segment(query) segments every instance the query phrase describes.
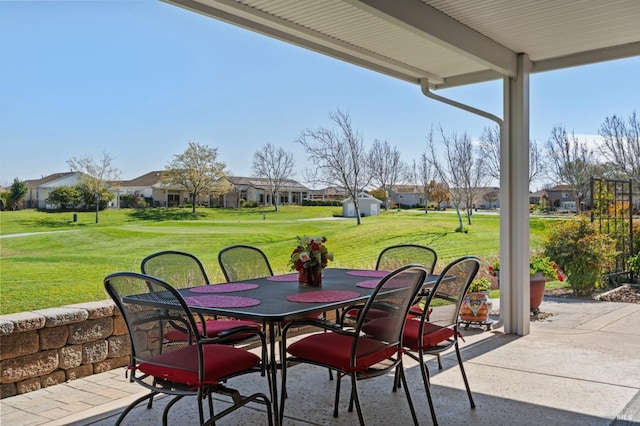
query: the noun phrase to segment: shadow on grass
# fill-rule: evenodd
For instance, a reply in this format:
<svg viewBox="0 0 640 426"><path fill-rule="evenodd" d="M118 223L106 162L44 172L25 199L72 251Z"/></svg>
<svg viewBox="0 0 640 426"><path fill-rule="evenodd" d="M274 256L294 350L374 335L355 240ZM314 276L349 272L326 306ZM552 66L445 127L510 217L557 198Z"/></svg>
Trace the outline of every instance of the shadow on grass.
<svg viewBox="0 0 640 426"><path fill-rule="evenodd" d="M176 221L187 220L197 220L200 218L206 218L208 214L196 212L194 215L190 209L146 209L144 210L140 210L132 211L129 215L134 218L140 220L155 221L178 220Z"/></svg>

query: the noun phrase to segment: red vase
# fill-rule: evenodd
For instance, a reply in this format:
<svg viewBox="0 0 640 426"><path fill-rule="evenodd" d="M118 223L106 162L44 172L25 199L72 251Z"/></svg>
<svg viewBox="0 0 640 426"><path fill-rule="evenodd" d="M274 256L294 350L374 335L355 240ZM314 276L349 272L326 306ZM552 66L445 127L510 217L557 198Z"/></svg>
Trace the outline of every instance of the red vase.
<svg viewBox="0 0 640 426"><path fill-rule="evenodd" d="M546 277L540 273L535 274L530 276L530 311L536 314L539 310L539 306L540 306L544 296Z"/></svg>
<svg viewBox="0 0 640 426"><path fill-rule="evenodd" d="M299 271L299 278L298 276L299 285L305 287L322 287L322 269L308 269L306 268Z"/></svg>

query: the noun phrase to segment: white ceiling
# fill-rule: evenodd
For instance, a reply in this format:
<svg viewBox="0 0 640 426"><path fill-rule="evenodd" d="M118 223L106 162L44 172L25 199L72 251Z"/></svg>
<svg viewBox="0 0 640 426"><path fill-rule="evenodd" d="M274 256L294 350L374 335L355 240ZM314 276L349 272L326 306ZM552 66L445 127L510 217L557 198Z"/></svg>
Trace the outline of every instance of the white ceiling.
<svg viewBox="0 0 640 426"><path fill-rule="evenodd" d="M255 31L416 84L426 77L431 88L444 88L516 75L516 60L518 53L526 53L532 62L531 73L640 55L640 0L165 0L170 3Z"/></svg>

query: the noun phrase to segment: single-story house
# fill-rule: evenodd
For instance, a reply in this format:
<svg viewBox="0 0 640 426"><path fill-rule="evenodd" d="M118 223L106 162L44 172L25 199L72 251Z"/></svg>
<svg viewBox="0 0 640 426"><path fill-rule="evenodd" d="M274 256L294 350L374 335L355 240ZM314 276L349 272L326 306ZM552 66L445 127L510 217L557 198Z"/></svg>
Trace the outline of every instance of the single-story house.
<svg viewBox="0 0 640 426"><path fill-rule="evenodd" d="M217 199L213 201L213 205L228 207L240 207L242 200L249 202L256 202L261 205L271 205L275 204L266 178L256 177L246 177L228 176L227 180L231 187L229 191ZM301 204L303 199L307 199L310 189L296 181L292 179L285 179L276 196L280 197L276 200L278 205L289 204Z"/></svg>
<svg viewBox="0 0 640 426"><path fill-rule="evenodd" d="M382 202L376 198L364 192L358 193L358 204L361 216L379 216ZM356 217L355 206L351 197L349 197L342 200L343 207L343 211L342 215L345 217Z"/></svg>
<svg viewBox="0 0 640 426"><path fill-rule="evenodd" d="M116 208L120 207L119 197L124 194L133 195L137 195L148 200L152 200L152 207L170 207L191 202L190 201L188 192L178 185L168 185L161 182L162 175L163 171L153 171L136 178L126 181L122 181L116 191L116 200L115 204Z"/></svg>
<svg viewBox="0 0 640 426"><path fill-rule="evenodd" d="M47 205L46 200L53 189L57 187L68 186L76 186L79 182L79 172L66 172L62 173L55 173L39 179L29 180L24 181L25 184L28 190L26 194L24 208L36 208L40 209L53 208L56 206Z"/></svg>
<svg viewBox="0 0 640 426"><path fill-rule="evenodd" d="M393 204L400 206L412 207L417 206L424 206L426 201L421 187L416 185L394 185L389 191L389 207Z"/></svg>

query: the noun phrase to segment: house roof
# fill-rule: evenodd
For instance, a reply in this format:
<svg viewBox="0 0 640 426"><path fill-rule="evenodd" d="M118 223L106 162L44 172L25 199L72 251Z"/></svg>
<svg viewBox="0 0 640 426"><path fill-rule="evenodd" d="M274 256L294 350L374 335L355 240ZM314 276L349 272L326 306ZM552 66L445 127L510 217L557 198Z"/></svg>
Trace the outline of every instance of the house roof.
<svg viewBox="0 0 640 426"><path fill-rule="evenodd" d="M433 89L449 87L516 76L519 53L528 54L533 73L640 55L640 2L636 0L591 0L531 1L495 0L479 2L475 0L325 0L321 1L307 0L286 1L278 0L165 0L170 3L345 61L416 84L423 82Z"/></svg>
<svg viewBox="0 0 640 426"><path fill-rule="evenodd" d="M119 184L124 187L147 187L152 186L160 182L161 176L164 171L153 171L128 181L123 181Z"/></svg>
<svg viewBox="0 0 640 426"><path fill-rule="evenodd" d="M24 181L25 185L30 189L34 189L39 187L47 183L52 182L57 180L77 173L78 172L64 172L60 173L55 173L39 179L27 180Z"/></svg>
<svg viewBox="0 0 640 426"><path fill-rule="evenodd" d="M393 191L397 193L417 193L421 194L422 192L422 188L416 185L395 185L390 189Z"/></svg>
<svg viewBox="0 0 640 426"><path fill-rule="evenodd" d="M251 177L231 176L226 177L232 185L241 186L248 186L256 188L264 189L268 187L268 179L259 177ZM309 191L309 188L292 179L285 179L281 186L281 190Z"/></svg>

